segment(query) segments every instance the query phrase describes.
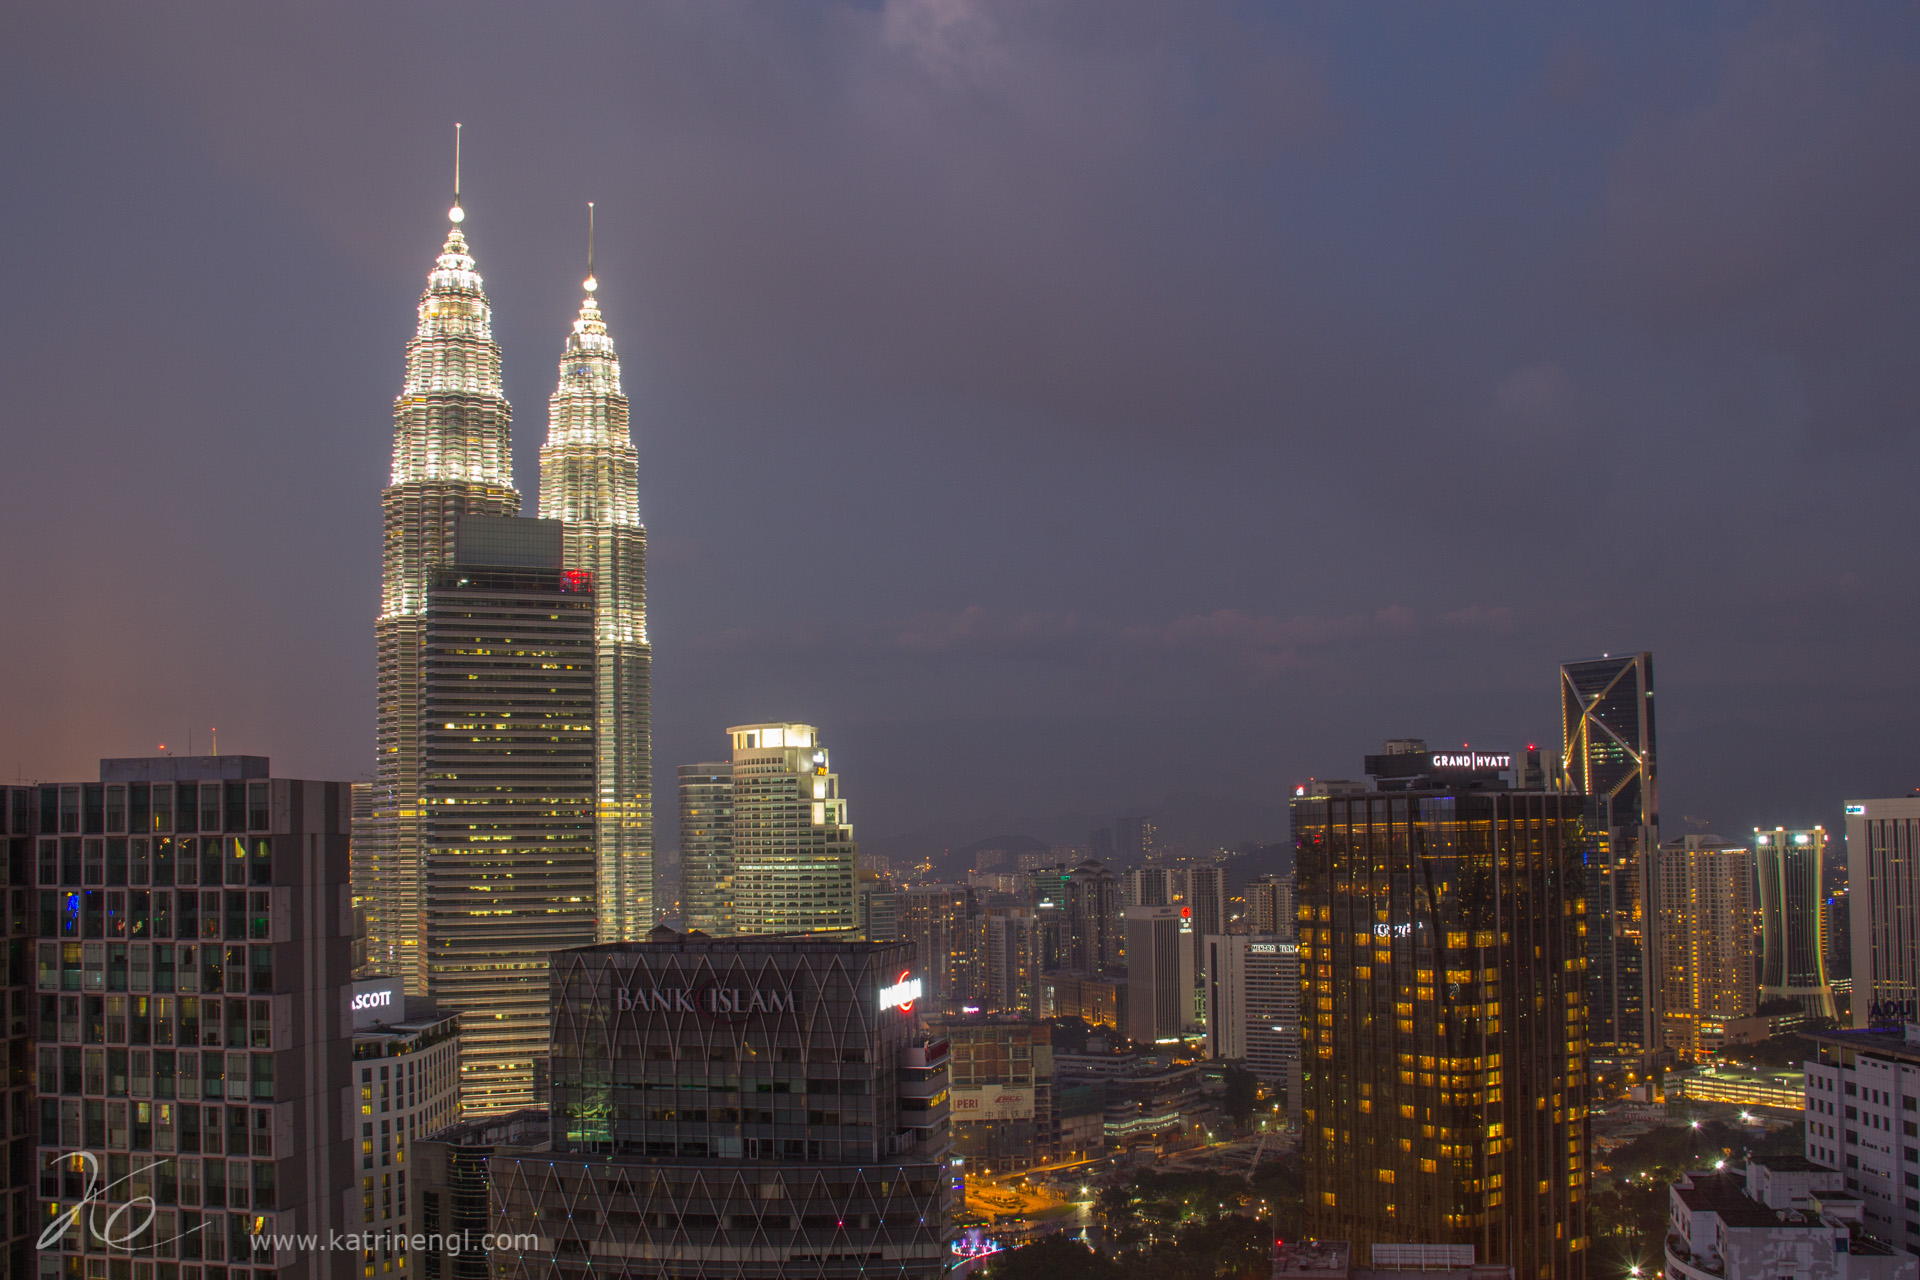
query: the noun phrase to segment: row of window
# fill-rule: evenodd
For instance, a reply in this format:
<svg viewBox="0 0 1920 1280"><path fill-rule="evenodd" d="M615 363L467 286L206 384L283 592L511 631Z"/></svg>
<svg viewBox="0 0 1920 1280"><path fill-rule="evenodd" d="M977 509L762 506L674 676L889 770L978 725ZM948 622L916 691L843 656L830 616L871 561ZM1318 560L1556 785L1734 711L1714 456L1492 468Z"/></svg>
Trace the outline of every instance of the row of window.
<svg viewBox="0 0 1920 1280"><path fill-rule="evenodd" d="M216 837L42 838L37 843L37 883L44 887L214 885L270 884L272 849L269 837L220 836Z"/></svg>
<svg viewBox="0 0 1920 1280"><path fill-rule="evenodd" d="M9 829L16 834L27 834L31 825L41 834L121 834L265 830L271 826L270 791L267 781L210 781L198 783L97 783L39 786L37 824L29 821L28 810L34 796L31 788L11 790Z"/></svg>
<svg viewBox="0 0 1920 1280"><path fill-rule="evenodd" d="M272 1002L267 999L136 996L40 996L40 1049L43 1074L53 1055L81 1054L79 1049L55 1048L53 1044L253 1048L272 1049ZM42 1087L41 1093L80 1091ZM99 1051L87 1050L95 1058Z"/></svg>
<svg viewBox="0 0 1920 1280"><path fill-rule="evenodd" d="M38 988L42 991L193 993L271 993L274 988L274 948L272 944L164 943L132 943L43 944L39 954Z"/></svg>
<svg viewBox="0 0 1920 1280"><path fill-rule="evenodd" d="M40 1056L42 1104L77 1102L76 1093L168 1101L224 1098L266 1100L274 1099L274 1056L269 1053L119 1049L81 1051L64 1047L58 1050L42 1049ZM51 1096L46 1086L51 1083L67 1098Z"/></svg>

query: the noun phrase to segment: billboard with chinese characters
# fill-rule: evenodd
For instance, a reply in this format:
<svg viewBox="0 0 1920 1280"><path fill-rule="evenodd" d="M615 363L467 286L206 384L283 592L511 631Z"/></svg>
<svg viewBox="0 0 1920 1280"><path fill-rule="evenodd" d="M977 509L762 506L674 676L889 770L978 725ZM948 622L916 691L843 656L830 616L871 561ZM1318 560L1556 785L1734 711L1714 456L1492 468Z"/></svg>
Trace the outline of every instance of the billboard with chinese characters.
<svg viewBox="0 0 1920 1280"><path fill-rule="evenodd" d="M957 1086L951 1089L951 1116L956 1121L1029 1120L1034 1118L1035 1092L1033 1086Z"/></svg>

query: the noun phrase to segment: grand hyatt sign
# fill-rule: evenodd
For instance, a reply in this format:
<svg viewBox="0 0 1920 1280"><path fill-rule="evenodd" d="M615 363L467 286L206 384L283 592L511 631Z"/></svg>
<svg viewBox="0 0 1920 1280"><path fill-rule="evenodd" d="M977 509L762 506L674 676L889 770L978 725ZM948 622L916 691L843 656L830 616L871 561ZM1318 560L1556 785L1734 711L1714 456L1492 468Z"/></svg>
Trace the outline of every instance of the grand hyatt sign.
<svg viewBox="0 0 1920 1280"><path fill-rule="evenodd" d="M1489 753L1462 752L1458 753L1432 753L1430 761L1431 767L1437 770L1505 771L1512 768L1512 757L1510 753Z"/></svg>
<svg viewBox="0 0 1920 1280"><path fill-rule="evenodd" d="M796 1012L795 999L791 991L751 989L715 986L698 988L672 987L622 987L615 992L615 1006L618 1011L698 1013L716 1017L724 1017L756 1013Z"/></svg>

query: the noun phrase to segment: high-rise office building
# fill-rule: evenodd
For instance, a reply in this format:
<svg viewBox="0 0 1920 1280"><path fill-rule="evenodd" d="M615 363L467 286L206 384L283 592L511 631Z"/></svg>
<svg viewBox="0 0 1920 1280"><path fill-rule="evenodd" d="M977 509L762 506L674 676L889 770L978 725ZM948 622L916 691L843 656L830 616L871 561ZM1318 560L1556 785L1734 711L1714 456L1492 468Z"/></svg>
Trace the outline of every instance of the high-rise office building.
<svg viewBox="0 0 1920 1280"><path fill-rule="evenodd" d="M1881 1022L1920 1021L1920 794L1904 797L1852 801L1845 804L1851 973L1850 998L1853 1027L1864 1029Z"/></svg>
<svg viewBox="0 0 1920 1280"><path fill-rule="evenodd" d="M555 1021L549 1149L496 1154L491 1169L495 1232L536 1237L533 1246L493 1249L495 1277L552 1277L556 1258L612 1258L614 1273L702 1280L766 1280L797 1275L849 1280L880 1273L906 1280L936 1280L947 1271L954 1190L947 1163L950 1139L947 1042L922 1028L920 986L904 944L782 937L693 938L660 926L648 942L603 944L560 954L552 974Z"/></svg>
<svg viewBox="0 0 1920 1280"><path fill-rule="evenodd" d="M1176 897L1173 887L1172 869L1164 866L1130 867L1121 872L1118 879L1120 899L1123 908L1142 906L1164 906L1173 904Z"/></svg>
<svg viewBox="0 0 1920 1280"><path fill-rule="evenodd" d="M1653 930L1656 983L1659 989L1664 1047L1677 1055L1695 1057L1718 1050L1727 1022L1752 1016L1756 1008L1754 860L1751 848L1710 835L1693 834L1661 845L1656 859L1654 914L1658 926Z"/></svg>
<svg viewBox="0 0 1920 1280"><path fill-rule="evenodd" d="M966 885L931 885L901 889L896 896L896 937L914 944L913 968L923 981L927 1016L936 1018L958 1010L964 1003L978 1006L984 1001L986 933L977 891Z"/></svg>
<svg viewBox="0 0 1920 1280"><path fill-rule="evenodd" d="M1659 827L1652 659L1648 652L1565 663L1561 669L1563 744L1561 773L1568 786L1587 797L1588 846L1586 888L1590 1039L1595 1065L1643 1070L1660 1050L1662 1020L1658 985L1649 971L1655 921L1649 910Z"/></svg>
<svg viewBox="0 0 1920 1280"><path fill-rule="evenodd" d="M566 569L591 575L594 587L597 938L602 941L637 939L655 923L650 711L650 662L645 585L646 532L639 511L637 464L617 355L596 301L590 263L586 295L565 346L556 390L550 398L549 434L540 451L539 515L564 523Z"/></svg>
<svg viewBox="0 0 1920 1280"><path fill-rule="evenodd" d="M1755 830L1753 839L1757 865L1762 933L1759 998L1761 1002L1781 998L1797 1000L1810 1018L1835 1018L1836 1010L1825 964L1824 867L1827 839L1823 827L1801 830Z"/></svg>
<svg viewBox="0 0 1920 1280"><path fill-rule="evenodd" d="M1059 886L1064 894L1066 925L1064 967L1090 975L1121 962L1122 938L1118 886L1112 870L1089 858L1067 872Z"/></svg>
<svg viewBox="0 0 1920 1280"><path fill-rule="evenodd" d="M732 869L732 765L729 760L678 766L681 917L689 930L699 930L715 937L733 933Z"/></svg>
<svg viewBox="0 0 1920 1280"><path fill-rule="evenodd" d="M465 515L459 518L453 559L439 569L429 593L418 681L426 716L421 726L420 835L423 850L421 988L441 1009L462 1015L461 1104L467 1115L516 1109L537 1101L536 1071L547 1052L549 1028L545 978L548 953L596 939L594 611L591 575L562 568L562 526L553 521Z"/></svg>
<svg viewBox="0 0 1920 1280"><path fill-rule="evenodd" d="M1297 947L1291 935L1247 935L1246 968L1246 1065L1259 1079L1284 1093L1290 1128L1297 1130L1301 1122L1301 971Z"/></svg>
<svg viewBox="0 0 1920 1280"><path fill-rule="evenodd" d="M734 928L739 935L802 933L853 933L856 927L854 894L857 851L845 800L813 725L775 722L731 727L727 731L732 743L732 833Z"/></svg>
<svg viewBox="0 0 1920 1280"><path fill-rule="evenodd" d="M1204 991L1204 1051L1209 1058L1243 1060L1247 1057L1248 934L1227 935L1215 933L1200 938L1201 967L1200 978Z"/></svg>
<svg viewBox="0 0 1920 1280"><path fill-rule="evenodd" d="M1247 923L1249 933L1281 936L1290 939L1294 936L1295 925L1294 884L1291 876L1264 875L1249 879L1243 892L1247 907Z"/></svg>
<svg viewBox="0 0 1920 1280"><path fill-rule="evenodd" d="M1204 947L1207 936L1226 934L1228 918L1226 889L1223 869L1216 867L1193 867L1185 873L1186 886L1182 904L1190 908L1196 951L1195 972L1197 978L1205 972Z"/></svg>
<svg viewBox="0 0 1920 1280"><path fill-rule="evenodd" d="M453 557L457 521L465 514L515 516L521 504L511 476L510 407L502 392L500 349L490 330L490 304L459 224L465 217L456 197L449 233L420 300L416 334L407 347L405 383L395 403L391 478L383 494L383 580L377 639L377 755L370 818L354 837L354 895L366 914L370 970L401 975L409 994L426 993L420 932L425 866L422 743L426 711L422 681L429 595L440 569Z"/></svg>
<svg viewBox="0 0 1920 1280"><path fill-rule="evenodd" d="M37 1046L39 1224L68 1224L40 1254L41 1275L96 1276L224 1270L288 1280L361 1274L356 1254L296 1248L299 1233L327 1239L359 1226L356 1155L375 1145L363 1117L350 1113L352 998L348 880L350 803L348 783L274 778L262 756L103 759L99 781L39 787ZM255 1238L282 1240L255 1251Z"/></svg>
<svg viewBox="0 0 1920 1280"><path fill-rule="evenodd" d="M1369 795L1294 798L1303 1021L1302 1114L1310 1234L1360 1245L1407 1242L1472 1244L1480 1261L1512 1265L1517 1280L1578 1280L1585 1275L1588 1091L1583 1038L1585 1015L1578 932L1583 816L1577 795L1507 791L1500 780L1406 778L1406 789Z"/></svg>
<svg viewBox="0 0 1920 1280"><path fill-rule="evenodd" d="M30 1127L34 1109L34 1078L28 1066L33 1061L34 1011L34 954L31 942L37 898L34 892L35 838L39 830L35 787L0 787L0 851L6 892L0 895L0 923L7 939L0 968L0 994L7 1016L1 1048L7 1062L22 1065L0 1080L0 1108L19 1121L10 1124L0 1150L8 1175L0 1184L0 1280L23 1280L34 1273L34 1242L41 1228L31 1181L13 1175L33 1165L36 1135ZM99 788L104 832L105 787ZM52 797L54 814L59 814L57 791ZM75 805L76 820L84 806ZM51 824L58 831L57 815Z"/></svg>
<svg viewBox="0 0 1920 1280"><path fill-rule="evenodd" d="M1128 996L1127 1035L1139 1045L1182 1039L1198 1030L1195 1014L1194 949L1190 909L1170 906L1129 907L1125 913Z"/></svg>

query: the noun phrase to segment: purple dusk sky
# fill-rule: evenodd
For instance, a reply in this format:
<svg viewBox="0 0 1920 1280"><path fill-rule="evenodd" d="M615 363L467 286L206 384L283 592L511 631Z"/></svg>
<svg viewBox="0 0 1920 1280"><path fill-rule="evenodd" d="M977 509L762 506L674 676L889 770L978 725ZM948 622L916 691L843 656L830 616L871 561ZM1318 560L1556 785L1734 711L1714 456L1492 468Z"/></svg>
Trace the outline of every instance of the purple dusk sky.
<svg viewBox="0 0 1920 1280"><path fill-rule="evenodd" d="M1181 793L1274 809L1304 776L1351 776L1383 737L1558 746L1556 664L1610 650L1655 651L1666 833L1840 820L1842 799L1920 785L1915 729L1920 385L1920 28L1907 5L1192 5L891 0L850 5L18 5L0 42L1 722L9 777L89 777L96 757L194 744L273 755L279 773L357 778L370 772L381 490L412 310L446 226L453 121L465 123L467 232L493 300L528 513L556 366L584 272L584 202L598 201L600 297L625 365L649 536L658 807L671 848L673 766L719 754L728 723L793 718L821 725L864 839L926 827L1152 808ZM1219 837L1279 839L1282 819Z"/></svg>

